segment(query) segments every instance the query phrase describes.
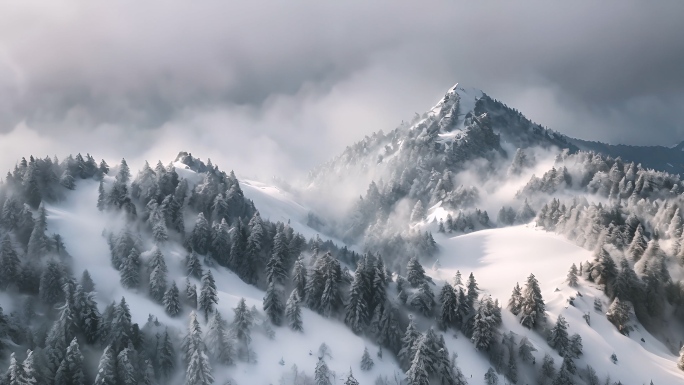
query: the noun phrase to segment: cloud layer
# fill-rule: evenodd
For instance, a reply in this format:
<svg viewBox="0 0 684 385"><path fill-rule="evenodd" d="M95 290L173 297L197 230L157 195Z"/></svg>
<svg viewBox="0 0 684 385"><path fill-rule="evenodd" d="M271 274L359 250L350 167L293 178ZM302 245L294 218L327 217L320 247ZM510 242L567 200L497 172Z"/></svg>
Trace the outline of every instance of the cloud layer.
<svg viewBox="0 0 684 385"><path fill-rule="evenodd" d="M684 58L684 3L645 4L640 2L544 4L432 4L385 1L318 2L306 0L297 2L228 2L122 1L105 4L81 1L0 5L0 168L10 168L19 156L32 154L63 156L70 152L89 152L112 161L124 156L138 162L143 158L168 161L180 150L193 151L239 173L263 177L301 172L325 160L364 135L380 129L389 130L417 112L424 112L455 82L478 87L544 125L575 137L633 144L674 144L684 139L684 76L680 68Z"/></svg>

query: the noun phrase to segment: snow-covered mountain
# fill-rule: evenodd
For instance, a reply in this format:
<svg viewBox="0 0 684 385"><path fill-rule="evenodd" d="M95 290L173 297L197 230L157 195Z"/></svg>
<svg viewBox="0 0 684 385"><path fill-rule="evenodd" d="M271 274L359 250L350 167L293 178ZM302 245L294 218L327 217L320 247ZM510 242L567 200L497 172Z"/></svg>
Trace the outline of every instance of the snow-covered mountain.
<svg viewBox="0 0 684 385"><path fill-rule="evenodd" d="M56 159L24 158L0 185L0 349L7 372L2 381L9 384L411 384L674 384L684 381L684 358L678 355L684 335L684 242L682 213L684 185L677 174L651 170L609 155L587 152L573 140L538 125L480 91L456 86L429 111L391 132L373 134L315 170L305 185L280 186L239 178L208 161L183 152L172 162L131 172L124 159L115 168L88 155Z"/></svg>

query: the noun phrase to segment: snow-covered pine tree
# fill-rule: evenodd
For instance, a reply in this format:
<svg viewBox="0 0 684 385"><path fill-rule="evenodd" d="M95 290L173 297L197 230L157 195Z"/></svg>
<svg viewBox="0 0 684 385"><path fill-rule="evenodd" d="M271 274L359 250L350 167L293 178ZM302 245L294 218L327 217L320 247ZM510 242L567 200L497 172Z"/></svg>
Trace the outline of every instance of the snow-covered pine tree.
<svg viewBox="0 0 684 385"><path fill-rule="evenodd" d="M82 276L80 282L80 284L85 292L88 293L95 291L95 286L91 276L87 269L83 271Z"/></svg>
<svg viewBox="0 0 684 385"><path fill-rule="evenodd" d="M98 190L98 192L97 207L99 211L103 211L105 209L106 205L106 194L104 189L103 182L104 181L100 180Z"/></svg>
<svg viewBox="0 0 684 385"><path fill-rule="evenodd" d="M366 347L362 356L360 366L362 370L367 371L371 370L374 366L374 362L369 353L367 347Z"/></svg>
<svg viewBox="0 0 684 385"><path fill-rule="evenodd" d="M245 299L241 298L234 310L235 316L232 325L232 330L238 342L238 356L245 360L249 360L249 345L251 342L251 330L253 323L253 316L251 312L247 307Z"/></svg>
<svg viewBox="0 0 684 385"><path fill-rule="evenodd" d="M424 281L419 287L419 288L412 296L409 301L410 305L415 308L420 312L427 317L431 315L434 307L436 303L432 289L427 281Z"/></svg>
<svg viewBox="0 0 684 385"><path fill-rule="evenodd" d="M185 361L187 366L186 373L186 385L208 385L213 383L214 379L212 373L212 369L206 354L206 348L202 336L202 332L194 310L190 315L190 321L188 333L183 342L183 350Z"/></svg>
<svg viewBox="0 0 684 385"><path fill-rule="evenodd" d="M611 304L606 314L607 319L614 324L620 333L628 335L632 328L628 325L632 308L630 303L625 301L620 301L620 299L616 297Z"/></svg>
<svg viewBox="0 0 684 385"><path fill-rule="evenodd" d="M208 250L210 244L211 236L211 232L209 224L205 217L203 213L199 213L197 218L193 229L188 239L189 244L193 250L195 250L200 254L206 254Z"/></svg>
<svg viewBox="0 0 684 385"><path fill-rule="evenodd" d="M490 367L484 376L485 382L486 385L498 385L498 376L495 370L491 367Z"/></svg>
<svg viewBox="0 0 684 385"><path fill-rule="evenodd" d="M179 290L174 280L171 285L164 295L163 300L163 304L166 311L170 316L174 317L179 314L181 310L180 295Z"/></svg>
<svg viewBox="0 0 684 385"><path fill-rule="evenodd" d="M163 380L170 378L176 366L176 353L171 340L169 336L168 329L166 329L159 345L157 355L157 365L160 379Z"/></svg>
<svg viewBox="0 0 684 385"><path fill-rule="evenodd" d="M447 281L442 288L439 297L439 301L441 305L441 311L437 322L442 330L446 330L447 328L456 326L458 306L458 299L453 287Z"/></svg>
<svg viewBox="0 0 684 385"><path fill-rule="evenodd" d="M411 362L410 367L406 374L408 385L429 385L430 381L429 380L430 373L428 368L433 366L434 363L430 362L430 355L428 351L427 341L424 335L416 344L415 353Z"/></svg>
<svg viewBox="0 0 684 385"><path fill-rule="evenodd" d="M32 350L28 350L27 355L22 364L21 372L19 378L18 385L38 385L38 377L34 353Z"/></svg>
<svg viewBox="0 0 684 385"><path fill-rule="evenodd" d="M569 271L567 275L567 281L569 286L573 287L577 287L578 285L578 271L577 266L573 263L569 270Z"/></svg>
<svg viewBox="0 0 684 385"><path fill-rule="evenodd" d="M197 289L195 284L191 284L189 278L186 278L186 283L185 294L186 300L190 306L191 308L196 309L197 307Z"/></svg>
<svg viewBox="0 0 684 385"><path fill-rule="evenodd" d="M285 307L282 301L282 295L281 290L279 290L275 282L269 282L263 301L263 308L265 312L272 324L278 326L282 323L282 319Z"/></svg>
<svg viewBox="0 0 684 385"><path fill-rule="evenodd" d="M287 277L287 272L285 268L289 253L287 241L285 234L282 230L277 232L273 240L273 250L272 255L267 264L266 270L267 278L267 282L273 282L278 285L283 285Z"/></svg>
<svg viewBox="0 0 684 385"><path fill-rule="evenodd" d="M384 305L376 307L371 324L370 330L377 343L387 348L396 353L398 353L401 348L401 343L402 333L399 329L399 320L398 311L391 302L387 301Z"/></svg>
<svg viewBox="0 0 684 385"><path fill-rule="evenodd" d="M359 385L359 383L354 377L351 368L350 369L350 370L346 380L345 379L344 385Z"/></svg>
<svg viewBox="0 0 684 385"><path fill-rule="evenodd" d="M218 304L218 297L216 285L211 270L209 268L202 277L202 287L200 292L199 303L199 308L204 314L205 318L208 322L209 314L213 312L214 306Z"/></svg>
<svg viewBox="0 0 684 385"><path fill-rule="evenodd" d="M346 308L346 312L344 322L354 333L359 334L365 329L369 320L368 308L368 304L366 301L366 293L370 291L370 289L367 285L367 281L362 268L357 268L354 275L354 280L351 285L349 297Z"/></svg>
<svg viewBox="0 0 684 385"><path fill-rule="evenodd" d="M97 342L99 329L102 322L102 317L98 309L95 299L95 292L90 291L82 294L82 302L79 306L80 322L80 329L88 343L93 344ZM80 291L82 292L85 290L79 284Z"/></svg>
<svg viewBox="0 0 684 385"><path fill-rule="evenodd" d="M532 353L537 350L529 341L526 337L522 337L519 343L519 347L518 352L519 356L523 362L534 363L535 359Z"/></svg>
<svg viewBox="0 0 684 385"><path fill-rule="evenodd" d="M224 365L233 365L235 362L236 354L233 341L232 340L226 329L227 325L220 312L216 310L213 314L208 324L206 338L208 351L216 361Z"/></svg>
<svg viewBox="0 0 684 385"><path fill-rule="evenodd" d="M40 278L39 297L46 305L53 305L62 301L64 297L64 293L62 290L62 285L65 275L64 268L59 261L52 259L48 261L46 268L43 271Z"/></svg>
<svg viewBox="0 0 684 385"><path fill-rule="evenodd" d="M306 295L307 279L307 273L306 266L301 256L295 261L292 273L292 282L300 300L304 300Z"/></svg>
<svg viewBox="0 0 684 385"><path fill-rule="evenodd" d="M628 248L627 253L635 262L639 260L643 255L647 247L647 243L644 237L644 232L643 228L640 223L637 227L631 242Z"/></svg>
<svg viewBox="0 0 684 385"><path fill-rule="evenodd" d="M421 284L426 280L425 272L422 266L416 257L412 257L409 261L407 267L407 276L406 280L414 287L418 287Z"/></svg>
<svg viewBox="0 0 684 385"><path fill-rule="evenodd" d="M520 311L520 321L522 325L528 328L533 328L538 325L539 322L545 318L545 305L541 294L541 290L534 274L530 274L522 294L522 299Z"/></svg>
<svg viewBox="0 0 684 385"><path fill-rule="evenodd" d="M411 213L410 220L411 222L415 222L423 220L425 217L425 210L422 201L418 200L414 206L412 211Z"/></svg>
<svg viewBox="0 0 684 385"><path fill-rule="evenodd" d="M518 315L520 312L522 301L522 297L521 288L517 282L513 290L511 297L508 303L508 308L514 315Z"/></svg>
<svg viewBox="0 0 684 385"><path fill-rule="evenodd" d="M408 327L407 325L406 331L401 341L401 348L398 354L398 356L400 363L404 368L408 369L415 355L416 347L418 342L422 336L420 332L416 328L415 322L412 317L410 317Z"/></svg>
<svg viewBox="0 0 684 385"><path fill-rule="evenodd" d="M495 337L495 323L491 311L491 307L489 303L492 299L489 297L485 297L479 301L473 324L472 337L471 339L476 349L483 351L489 351L490 347L491 347Z"/></svg>
<svg viewBox="0 0 684 385"><path fill-rule="evenodd" d="M83 370L83 356L80 351L76 337L74 337L66 351L65 356L56 373L54 384L57 385L85 385L85 376Z"/></svg>
<svg viewBox="0 0 684 385"><path fill-rule="evenodd" d="M160 267L155 267L150 275L149 284L149 291L150 297L154 300L159 303L163 303L163 298L165 293L167 289L166 272Z"/></svg>
<svg viewBox="0 0 684 385"><path fill-rule="evenodd" d="M116 366L117 370L117 384L124 385L137 385L139 381L139 374L136 369L137 362L135 362L133 357L134 353L131 347L126 347L118 354Z"/></svg>
<svg viewBox="0 0 684 385"><path fill-rule="evenodd" d="M7 288L9 286L18 284L21 273L21 262L17 253L13 246L9 236L6 234L3 238L0 244L0 282L3 288Z"/></svg>
<svg viewBox="0 0 684 385"><path fill-rule="evenodd" d="M10 356L10 362L8 370L5 376L5 382L9 385L18 385L23 373L23 367L19 364L17 360L14 351Z"/></svg>
<svg viewBox="0 0 684 385"><path fill-rule="evenodd" d="M468 307L473 308L475 303L476 303L478 296L478 286L476 282L475 278L472 272L471 272L468 278L467 287L467 295Z"/></svg>
<svg viewBox="0 0 684 385"><path fill-rule="evenodd" d="M120 281L122 285L126 288L133 289L138 287L140 283L140 268L141 264L140 260L140 256L136 248L132 248L129 254L125 258L122 262L120 272Z"/></svg>
<svg viewBox="0 0 684 385"><path fill-rule="evenodd" d="M230 239L230 228L225 218L222 218L218 227L214 227L214 231L212 235L211 254L214 259L222 266L228 266L230 255L231 244Z"/></svg>
<svg viewBox="0 0 684 385"><path fill-rule="evenodd" d="M563 357L567 355L570 343L568 332L567 333L568 323L562 315L559 315L555 324L551 331L549 338L549 345L558 351L559 355Z"/></svg>
<svg viewBox="0 0 684 385"><path fill-rule="evenodd" d="M292 330L302 332L303 328L301 315L300 300L298 293L295 288L291 293L287 301L285 311L288 325Z"/></svg>
<svg viewBox="0 0 684 385"><path fill-rule="evenodd" d="M319 359L315 369L314 381L315 385L332 385L330 378L330 374L329 369L323 357L319 357Z"/></svg>
<svg viewBox="0 0 684 385"><path fill-rule="evenodd" d="M202 265L200 262L196 252L194 250L185 257L185 273L189 277L194 277L198 279L202 279L203 272L202 271Z"/></svg>
<svg viewBox="0 0 684 385"><path fill-rule="evenodd" d="M679 357L677 362L677 366L680 370L684 371L684 346L680 349L679 353Z"/></svg>

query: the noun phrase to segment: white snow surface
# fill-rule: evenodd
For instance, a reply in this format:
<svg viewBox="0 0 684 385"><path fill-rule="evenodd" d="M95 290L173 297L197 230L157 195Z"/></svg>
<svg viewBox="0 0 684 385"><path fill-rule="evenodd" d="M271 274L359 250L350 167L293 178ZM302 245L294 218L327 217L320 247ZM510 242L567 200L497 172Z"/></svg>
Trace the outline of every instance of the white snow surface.
<svg viewBox="0 0 684 385"><path fill-rule="evenodd" d="M581 281L579 288L570 288L564 281L569 265L591 259L591 254L556 235L526 225L484 231L453 237L435 234L441 250L439 259L441 267L436 270L425 269L436 281L450 280L459 269L465 282L470 271L474 273L483 295L489 294L505 305L516 282L523 285L529 273L534 273L539 280L550 321L554 322L558 314L564 314L570 325L570 333L579 333L583 338L584 354L577 362L578 369L591 364L601 378L610 375L612 381L621 380L623 384L671 384L684 383L684 373L676 369L676 358L666 347L637 325L637 329L628 337L621 335L605 317L593 309L594 298L600 298L607 309L607 297L588 282ZM258 330L253 331L253 347L258 356L258 364L239 363L234 367L215 367L214 372L218 385L231 378L238 384L277 384L282 374L289 372L293 363L312 377L317 360L316 351L323 341L330 346L333 358L327 360L330 369L338 375L333 383L342 383L350 367L361 384L372 384L380 373L391 379L400 368L388 352L382 360L375 357L378 347L368 340L355 335L339 321L326 319L303 308L304 334L296 333L285 327L275 328L275 340L270 340ZM144 325L150 312L183 335L186 331L189 310L186 306L181 317L169 318L161 306L148 299L145 289L138 292L125 289L120 285L118 272L111 266L109 247L102 233L105 228L116 230L117 219L96 210L98 184L93 181L79 181L76 190L68 194L64 202L47 206L49 232L62 234L67 249L73 257L74 275L78 277L87 268L95 281L101 311L110 302L125 296L130 306L134 322ZM255 181L240 181L246 196L254 201L264 218L285 221L290 218L295 229L308 237L316 233L305 225L306 209L281 190ZM219 293L218 309L230 323L234 308L241 297L261 311L264 292L241 281L235 274L221 267L213 267L213 271ZM446 332L445 337L450 351L458 354L457 363L471 385L484 384L483 375L490 366L483 353L476 352L471 343L460 333ZM541 335L523 328L511 313L504 309L504 328L521 336L526 335L536 347L537 368L545 352L553 355L559 368L562 359L550 349ZM169 282L173 278L182 290L185 278L182 267L185 250L176 242L170 242L162 248L169 268ZM359 366L364 347L368 347L376 366L366 373ZM579 292L583 295L575 300L576 307L568 306L567 299ZM591 315L591 326L587 325L581 316L588 311ZM615 352L619 361L615 366L608 357ZM532 370L521 364L520 373ZM181 383L183 379L180 375L172 384ZM286 362L283 366L277 364L281 358ZM146 250L150 250L153 245L145 243ZM148 254L143 253L144 263Z"/></svg>

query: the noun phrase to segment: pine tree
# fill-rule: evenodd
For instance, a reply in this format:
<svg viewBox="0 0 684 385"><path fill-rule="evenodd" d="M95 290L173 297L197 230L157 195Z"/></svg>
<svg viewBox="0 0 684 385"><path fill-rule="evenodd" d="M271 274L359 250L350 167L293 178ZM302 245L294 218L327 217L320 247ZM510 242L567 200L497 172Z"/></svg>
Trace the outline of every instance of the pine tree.
<svg viewBox="0 0 684 385"><path fill-rule="evenodd" d="M413 318L410 318L406 331L401 341L402 345L398 355L399 360L403 368L408 368L412 361L415 355L416 349L417 344L421 337L421 333L417 331Z"/></svg>
<svg viewBox="0 0 684 385"><path fill-rule="evenodd" d="M521 309L522 299L521 288L517 282L513 290L512 295L508 303L508 308L514 315L518 315Z"/></svg>
<svg viewBox="0 0 684 385"><path fill-rule="evenodd" d="M344 385L359 385L359 383L354 377L351 368L350 369L350 370L346 380L345 379Z"/></svg>
<svg viewBox="0 0 684 385"><path fill-rule="evenodd" d="M494 338L495 326L490 304L492 300L488 297L480 300L478 308L474 318L472 338L471 339L474 344L476 349L484 351L488 351L492 345Z"/></svg>
<svg viewBox="0 0 684 385"><path fill-rule="evenodd" d="M215 228L212 239L211 249L211 253L214 259L222 266L228 266L229 264L231 248L230 234L229 233L230 229L225 219L221 219L219 226Z"/></svg>
<svg viewBox="0 0 684 385"><path fill-rule="evenodd" d="M242 297L234 311L235 315L232 326L232 330L239 344L238 351L239 356L244 359L248 358L249 349L249 345L251 342L251 330L253 323L253 316L250 310L248 309L244 298Z"/></svg>
<svg viewBox="0 0 684 385"><path fill-rule="evenodd" d="M282 296L281 290L278 289L275 282L272 282L268 285L265 296L263 300L263 308L271 323L277 326L281 324L284 311L284 305L281 298Z"/></svg>
<svg viewBox="0 0 684 385"><path fill-rule="evenodd" d="M189 243L194 251L195 250L200 254L206 254L210 245L211 235L210 227L203 213L199 213L199 214L196 220L195 225L189 237Z"/></svg>
<svg viewBox="0 0 684 385"><path fill-rule="evenodd" d="M87 269L85 270L84 270L81 278L80 283L86 293L89 293L95 291L95 286L90 274Z"/></svg>
<svg viewBox="0 0 684 385"><path fill-rule="evenodd" d="M346 308L345 323L354 333L359 334L364 330L369 320L368 309L368 305L366 301L366 293L371 289L366 286L367 281L361 268L357 268L355 272L354 279L350 291L349 299Z"/></svg>
<svg viewBox="0 0 684 385"><path fill-rule="evenodd" d="M290 296L287 300L287 304L285 306L285 315L287 318L287 323L291 330L300 332L304 330L302 326L302 310L299 305L300 299L296 289L291 292Z"/></svg>
<svg viewBox="0 0 684 385"><path fill-rule="evenodd" d="M83 300L80 306L80 329L88 343L93 344L97 341L100 328L102 321L102 317L98 309L95 299L95 293L91 291L92 292L83 293L84 289L79 285Z"/></svg>
<svg viewBox="0 0 684 385"><path fill-rule="evenodd" d="M170 287L165 293L163 299L163 303L166 311L170 316L174 317L179 314L181 310L180 297L179 289L173 280Z"/></svg>
<svg viewBox="0 0 684 385"><path fill-rule="evenodd" d="M189 278L186 278L186 280L185 297L188 303L191 307L191 308L196 309L197 307L197 291L196 286L195 284L191 284Z"/></svg>
<svg viewBox="0 0 684 385"><path fill-rule="evenodd" d="M677 366L679 369L684 371L684 345L680 350L679 354L679 358L677 364Z"/></svg>
<svg viewBox="0 0 684 385"><path fill-rule="evenodd" d="M408 385L429 385L429 374L428 367L432 366L433 363L429 362L429 358L427 342L425 337L422 337L417 343L414 355L409 369L406 373Z"/></svg>
<svg viewBox="0 0 684 385"><path fill-rule="evenodd" d="M106 199L106 195L102 181L100 181L99 184L98 190L98 194L97 207L99 211L103 211L105 209Z"/></svg>
<svg viewBox="0 0 684 385"><path fill-rule="evenodd" d="M214 380L209 360L206 354L206 347L202 338L202 334L200 326L194 311L190 315L190 320L189 331L183 343L184 356L187 365L186 376L186 385L205 385L212 384Z"/></svg>
<svg viewBox="0 0 684 385"><path fill-rule="evenodd" d="M523 337L519 343L519 348L518 352L520 357L523 362L533 363L535 360L534 356L531 353L538 350L528 341L527 337Z"/></svg>
<svg viewBox="0 0 684 385"><path fill-rule="evenodd" d="M542 365L541 369L541 373L542 377L545 377L550 379L555 377L556 373L554 365L554 360L549 354L545 354Z"/></svg>
<svg viewBox="0 0 684 385"><path fill-rule="evenodd" d="M161 342L158 347L157 356L157 365L160 379L165 380L169 378L174 371L176 364L176 353L168 333L168 329L165 329Z"/></svg>
<svg viewBox="0 0 684 385"><path fill-rule="evenodd" d="M567 330L568 324L563 316L559 315L555 326L551 329L551 333L549 337L549 345L558 351L560 356L564 357L567 353L569 348L570 343L569 336Z"/></svg>
<svg viewBox="0 0 684 385"><path fill-rule="evenodd" d="M627 252L629 256L631 256L632 260L636 262L642 257L646 249L647 245L646 241L643 234L644 230L640 223L637 227L631 242L628 248Z"/></svg>
<svg viewBox="0 0 684 385"><path fill-rule="evenodd" d="M578 276L578 270L575 264L573 263L568 273L567 278L568 285L572 287L577 287L578 285L578 279L577 274Z"/></svg>
<svg viewBox="0 0 684 385"><path fill-rule="evenodd" d="M119 352L129 344L132 333L131 331L132 327L131 315L130 310L123 296L120 302L114 309L112 320L110 326L110 331L107 343L111 343L114 349L114 353Z"/></svg>
<svg viewBox="0 0 684 385"><path fill-rule="evenodd" d="M15 353L11 353L10 360L10 364L6 376L8 385L19 385L23 374L23 367L16 361Z"/></svg>
<svg viewBox="0 0 684 385"><path fill-rule="evenodd" d="M48 263L41 276L40 281L39 295L41 300L46 304L53 305L61 301L64 296L62 289L62 281L65 275L63 266L57 260L50 260Z"/></svg>
<svg viewBox="0 0 684 385"><path fill-rule="evenodd" d="M15 250L8 235L5 235L0 244L0 282L2 283L2 287L5 288L8 286L18 284L21 274L21 262L18 255Z"/></svg>
<svg viewBox="0 0 684 385"><path fill-rule="evenodd" d="M423 220L425 216L425 210L422 202L419 200L415 204L410 217L411 222L415 222Z"/></svg>
<svg viewBox="0 0 684 385"><path fill-rule="evenodd" d="M235 356L236 354L233 342L226 330L226 322L217 310L213 315L207 327L207 336L206 334L207 347L213 358L218 362L225 365L233 365L235 362Z"/></svg>
<svg viewBox="0 0 684 385"><path fill-rule="evenodd" d="M200 310L204 313L205 318L208 322L209 314L213 312L214 306L218 304L218 297L216 285L211 270L208 269L202 278L202 288L200 292L199 302L199 306Z"/></svg>
<svg viewBox="0 0 684 385"><path fill-rule="evenodd" d="M135 363L132 358L132 349L127 347L120 352L117 357L117 383L123 385L138 385L138 373L136 372Z"/></svg>
<svg viewBox="0 0 684 385"><path fill-rule="evenodd" d="M152 299L159 303L163 303L163 298L165 293L167 289L166 274L161 267L156 267L150 275L149 290L150 295Z"/></svg>
<svg viewBox="0 0 684 385"><path fill-rule="evenodd" d="M365 371L368 371L372 369L374 365L374 362L371 357L369 353L367 348L365 348L362 356L361 363L361 369Z"/></svg>
<svg viewBox="0 0 684 385"><path fill-rule="evenodd" d="M34 385L38 384L37 371L35 361L34 352L28 349L27 355L22 364L21 373L19 377L18 385Z"/></svg>
<svg viewBox="0 0 684 385"><path fill-rule="evenodd" d="M434 294L428 282L424 281L419 287L418 291L416 291L409 301L411 306L412 306L426 316L430 316L434 307L436 303L435 301Z"/></svg>
<svg viewBox="0 0 684 385"><path fill-rule="evenodd" d="M472 272L471 272L468 279L467 288L467 296L468 306L472 309L478 297L478 286L476 282L475 278Z"/></svg>
<svg viewBox="0 0 684 385"><path fill-rule="evenodd" d="M293 268L292 275L292 281L296 291L300 300L304 299L306 294L307 280L307 274L306 267L303 260L301 256L296 260Z"/></svg>
<svg viewBox="0 0 684 385"><path fill-rule="evenodd" d="M615 298L611 304L606 314L607 319L614 324L620 333L628 335L631 329L628 324L630 318L631 310L631 305L627 302L620 301L620 298Z"/></svg>
<svg viewBox="0 0 684 385"><path fill-rule="evenodd" d="M439 299L441 304L441 311L438 322L443 331L450 327L454 327L457 321L458 301L454 288L447 281L444 285L440 293Z"/></svg>
<svg viewBox="0 0 684 385"><path fill-rule="evenodd" d="M197 279L201 279L203 275L202 267L198 257L197 253L193 250L190 254L186 256L185 264L187 276L191 277L195 277Z"/></svg>
<svg viewBox="0 0 684 385"><path fill-rule="evenodd" d="M490 367L484 376L485 382L486 385L497 385L498 383L498 376L496 372L493 368Z"/></svg>
<svg viewBox="0 0 684 385"><path fill-rule="evenodd" d="M283 285L287 277L285 266L288 256L288 246L286 237L284 231L278 231L273 240L273 253L267 265L267 282L273 282L279 285Z"/></svg>
<svg viewBox="0 0 684 385"><path fill-rule="evenodd" d="M56 373L55 380L55 385L84 385L85 381L83 369L83 357L80 351L77 339L74 337L66 351L65 357Z"/></svg>
<svg viewBox="0 0 684 385"><path fill-rule="evenodd" d="M413 287L417 287L421 284L426 280L425 272L422 266L418 261L416 257L412 257L408 262L407 271L407 280Z"/></svg>
<svg viewBox="0 0 684 385"><path fill-rule="evenodd" d="M541 294L541 290L534 274L530 274L522 294L522 299L520 312L521 316L520 321L522 325L528 328L534 328L539 322L545 318L545 305Z"/></svg>
<svg viewBox="0 0 684 385"><path fill-rule="evenodd" d="M330 375L328 367L323 357L319 357L319 359L315 369L315 374L314 379L315 385L333 385L330 379Z"/></svg>
<svg viewBox="0 0 684 385"><path fill-rule="evenodd" d="M122 285L127 288L132 289L138 287L140 282L140 265L141 267L140 257L138 251L134 248L132 248L128 256L124 260L121 266L120 274L121 274L120 280Z"/></svg>

